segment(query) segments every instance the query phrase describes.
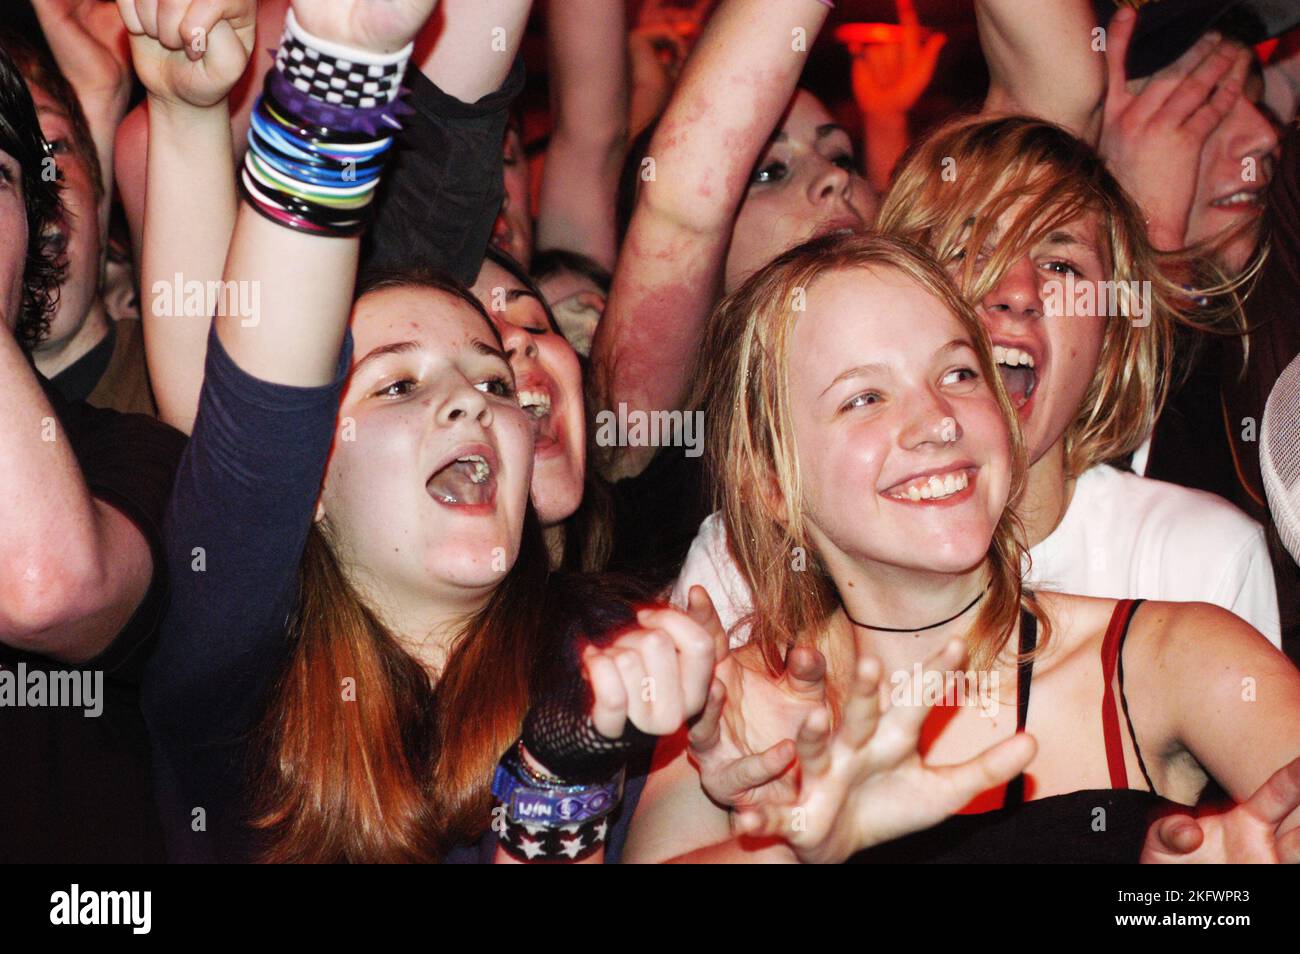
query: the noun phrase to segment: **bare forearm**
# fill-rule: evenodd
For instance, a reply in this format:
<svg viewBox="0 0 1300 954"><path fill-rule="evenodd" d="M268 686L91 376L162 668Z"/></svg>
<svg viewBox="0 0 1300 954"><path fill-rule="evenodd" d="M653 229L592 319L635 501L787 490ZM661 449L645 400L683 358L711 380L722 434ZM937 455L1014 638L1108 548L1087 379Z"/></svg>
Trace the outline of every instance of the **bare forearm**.
<svg viewBox="0 0 1300 954"><path fill-rule="evenodd" d="M689 59L649 149L657 167L654 179L644 183L641 201L695 231L729 232L734 213L744 195L751 170L790 101L810 49L829 11L817 0L791 0L776 5L764 0L726 0L713 16Z"/></svg>
<svg viewBox="0 0 1300 954"><path fill-rule="evenodd" d="M563 248L582 252L612 270L616 253L615 200L627 137L628 95L626 40L623 7L600 0L563 0L548 7L553 127L541 192L537 235L539 248Z"/></svg>
<svg viewBox="0 0 1300 954"><path fill-rule="evenodd" d="M980 40L990 72L990 90L984 108L987 113L1024 113L1057 123L1093 143L1099 133L1100 108L1105 86L1104 50L1094 50L1092 31L1097 26L1091 5L1084 0L977 0L976 11Z"/></svg>
<svg viewBox="0 0 1300 954"><path fill-rule="evenodd" d="M693 53L650 146L653 172L644 168L642 189L616 273L608 307L592 342L597 411L627 404L629 409L666 410L681 407L687 396L693 359L707 316L720 290L725 257L736 212L747 188L750 173L792 96L809 49L829 10L815 0L794 0L776 7L761 0L728 0L715 13ZM645 448L610 449L598 464L606 478L616 479L640 472L650 458Z"/></svg>
<svg viewBox="0 0 1300 954"><path fill-rule="evenodd" d="M199 288L217 310L239 297L218 294L214 303L207 290L221 280L235 220L237 202L230 117L226 102L205 109L150 99L149 108L148 169L141 277L142 309L150 374L162 419L188 434L192 427L201 388L210 313L186 314L187 288ZM240 315L248 322L257 316ZM196 190L194 182L205 184Z"/></svg>
<svg viewBox="0 0 1300 954"><path fill-rule="evenodd" d="M417 46L422 49L431 30L438 38L419 63L420 70L440 89L466 103L472 103L497 90L505 81L521 42L532 0L442 0Z"/></svg>
<svg viewBox="0 0 1300 954"><path fill-rule="evenodd" d="M100 512L85 484L70 441L12 334L0 333L0 422L5 431L0 441L0 526L5 527L0 539L0 641L25 650L67 658L89 658L100 645L80 646L59 630L59 625L83 612L96 612L115 602L114 594L102 588L117 577L108 563Z"/></svg>
<svg viewBox="0 0 1300 954"><path fill-rule="evenodd" d="M877 193L883 195L888 189L893 169L909 145L908 123L906 114L900 113L877 114L864 115L865 170L868 180Z"/></svg>

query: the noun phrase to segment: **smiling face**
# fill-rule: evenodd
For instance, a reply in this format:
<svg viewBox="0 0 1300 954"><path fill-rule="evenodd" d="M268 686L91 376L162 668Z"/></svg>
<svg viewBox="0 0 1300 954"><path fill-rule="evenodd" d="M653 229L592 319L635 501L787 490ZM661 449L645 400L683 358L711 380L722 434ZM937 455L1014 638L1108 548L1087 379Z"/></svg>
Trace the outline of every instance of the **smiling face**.
<svg viewBox="0 0 1300 954"><path fill-rule="evenodd" d="M22 190L22 173L18 161L8 153L0 149L0 241L0 316L6 329L12 334L16 328L21 314L24 270L28 243L28 228L25 202Z"/></svg>
<svg viewBox="0 0 1300 954"><path fill-rule="evenodd" d="M850 138L812 94L800 90L795 96L783 124L760 159L735 221L723 279L728 292L735 289L744 279L783 252L815 236L842 229L860 230L873 223L878 202L868 183L857 173Z"/></svg>
<svg viewBox="0 0 1300 954"><path fill-rule="evenodd" d="M1099 314L1105 308L1088 307L1088 291L1094 303L1106 301L1096 293L1097 283L1111 278L1099 245L1099 222L1096 214L1086 214L1050 231L1011 263L996 285L974 305L994 345L994 357L1021 422L1031 465L1060 440L1077 415L1099 364L1107 320L1124 320ZM1029 199L1023 199L1012 205L999 219L975 263L975 277Z"/></svg>
<svg viewBox="0 0 1300 954"><path fill-rule="evenodd" d="M32 83L30 87L44 137L51 144L62 186L61 195L63 214L57 224L56 252L67 262L67 275L60 287L58 305L52 317L48 334L42 343L41 348L55 348L62 345L82 327L98 294L101 254L96 191L93 175L74 134L72 121L62 106L39 86Z"/></svg>
<svg viewBox="0 0 1300 954"><path fill-rule="evenodd" d="M1242 96L1206 140L1201 152L1196 190L1189 218L1186 240L1189 245L1218 238L1236 228L1247 226L1246 232L1228 243L1218 256L1220 264L1233 274L1244 270L1258 242L1258 221L1263 209L1263 197L1271 178L1279 140L1275 125L1258 106L1263 96L1263 80L1257 66L1244 87Z"/></svg>
<svg viewBox="0 0 1300 954"><path fill-rule="evenodd" d="M834 271L816 280L807 291L807 310L793 330L788 359L788 396L802 490L801 506L811 539L830 568L843 561L943 573L966 572L984 560L1011 490L1012 468L1010 435L995 393L982 374L974 340L942 302L896 268L877 268Z"/></svg>
<svg viewBox="0 0 1300 954"><path fill-rule="evenodd" d="M532 485L532 500L544 527L555 525L572 515L582 500L585 472L585 429L581 369L575 352L565 339L552 329L542 304L527 287L502 266L486 260L472 291L485 306L501 337L518 385L519 401L534 429L535 446Z"/></svg>
<svg viewBox="0 0 1300 954"><path fill-rule="evenodd" d="M513 376L490 325L468 302L436 289L408 286L378 290L363 296L355 307L352 326L357 359L340 408L339 426L318 509L330 542L358 588L400 619L417 617L430 605L471 605L487 596L517 558L527 502L532 460L531 430L515 398Z"/></svg>

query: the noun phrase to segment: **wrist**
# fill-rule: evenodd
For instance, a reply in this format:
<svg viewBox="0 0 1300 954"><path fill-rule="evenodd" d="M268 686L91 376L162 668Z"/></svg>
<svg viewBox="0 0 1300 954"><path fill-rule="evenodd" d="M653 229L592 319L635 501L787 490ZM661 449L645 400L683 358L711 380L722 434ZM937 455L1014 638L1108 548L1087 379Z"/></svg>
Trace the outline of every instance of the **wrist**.
<svg viewBox="0 0 1300 954"><path fill-rule="evenodd" d="M230 121L228 100L224 98L212 106L199 106L180 100L151 93L147 96L150 136L159 135L175 141L182 148L194 139L196 133L208 133L219 130L229 139Z"/></svg>
<svg viewBox="0 0 1300 954"><path fill-rule="evenodd" d="M331 37L327 28L321 24L314 24L310 27L302 24L291 5L286 15L286 34L293 34L302 40L310 48L335 58L375 65L405 64L410 58L414 48L414 38L403 43L352 36L340 39Z"/></svg>

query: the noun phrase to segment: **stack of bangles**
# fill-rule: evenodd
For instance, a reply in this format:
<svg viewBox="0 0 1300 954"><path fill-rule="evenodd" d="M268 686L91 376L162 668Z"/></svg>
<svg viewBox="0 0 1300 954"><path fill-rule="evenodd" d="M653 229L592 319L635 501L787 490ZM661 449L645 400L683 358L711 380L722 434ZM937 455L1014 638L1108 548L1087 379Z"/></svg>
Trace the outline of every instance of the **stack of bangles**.
<svg viewBox="0 0 1300 954"><path fill-rule="evenodd" d="M274 68L268 72L263 91L251 116L248 148L240 178L241 193L254 209L276 223L311 234L340 237L354 236L363 231L397 123L398 97L411 46L394 54L376 55L339 46L305 32L290 9Z"/></svg>

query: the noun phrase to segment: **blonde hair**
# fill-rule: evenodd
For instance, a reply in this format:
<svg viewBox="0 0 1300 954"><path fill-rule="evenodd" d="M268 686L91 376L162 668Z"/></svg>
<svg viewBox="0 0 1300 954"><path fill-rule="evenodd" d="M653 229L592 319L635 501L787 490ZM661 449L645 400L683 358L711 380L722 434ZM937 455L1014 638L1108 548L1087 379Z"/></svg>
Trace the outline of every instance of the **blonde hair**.
<svg viewBox="0 0 1300 954"><path fill-rule="evenodd" d="M1012 634L1022 604L1043 619L1045 643L1048 629L1031 594L1022 590L1023 531L1012 506L1024 489L1027 467L1023 442L1014 411L994 365L989 339L973 309L963 300L948 276L921 247L898 238L880 235L841 235L815 240L784 253L755 274L718 305L709 322L702 348L699 401L709 413L708 448L710 469L731 550L754 595L751 637L772 672L783 671L785 655L795 643L820 640L824 625L839 606L839 598L809 536L802 511L802 483L792 422L787 375L791 335L799 314L794 303L819 277L843 270L894 269L938 299L959 322L975 344L980 371L993 390L1009 432L1012 452L1012 478L1008 504L998 521L988 553L990 586L970 640L972 665L991 665ZM805 570L792 573L787 562L798 549L813 556Z"/></svg>
<svg viewBox="0 0 1300 954"><path fill-rule="evenodd" d="M1024 116L992 119L964 118L943 126L917 144L901 166L883 204L877 227L926 246L942 264L954 261L967 250L984 248L1000 217L1019 200L1028 200L977 275L975 254L967 254L957 280L967 300L976 303L996 287L1012 264L1051 232L1086 213L1098 214L1100 251L1115 287L1128 290L1136 280L1150 283L1149 325L1137 327L1129 295L1116 295L1120 320L1107 321L1096 373L1064 437L1066 475L1073 478L1095 464L1121 458L1136 449L1151 430L1174 382L1174 331L1179 324L1222 334L1241 312L1232 288L1219 285L1203 293L1227 293L1227 302L1217 310L1196 306L1197 295L1175 279L1191 280L1194 269L1189 257L1159 254L1149 243L1143 217L1094 150L1060 127Z"/></svg>

